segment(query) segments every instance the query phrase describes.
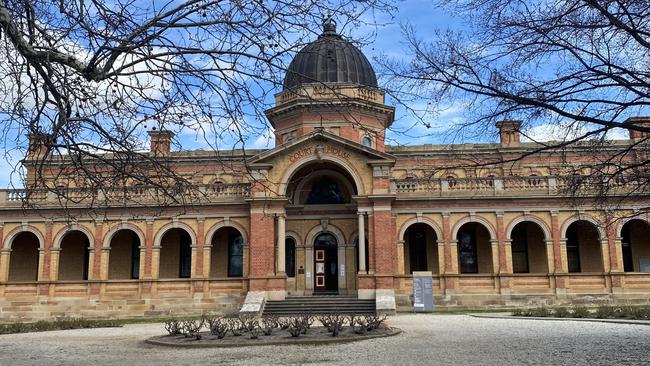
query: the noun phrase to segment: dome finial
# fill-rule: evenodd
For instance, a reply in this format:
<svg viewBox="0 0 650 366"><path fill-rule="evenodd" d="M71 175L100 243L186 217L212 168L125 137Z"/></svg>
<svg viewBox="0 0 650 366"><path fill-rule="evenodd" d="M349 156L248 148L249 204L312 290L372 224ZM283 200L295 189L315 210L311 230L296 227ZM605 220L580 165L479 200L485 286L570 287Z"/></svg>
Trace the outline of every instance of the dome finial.
<svg viewBox="0 0 650 366"><path fill-rule="evenodd" d="M333 16L330 12L324 19L322 25L323 23L323 34L326 35L331 35L336 34L336 25L337 25L333 18Z"/></svg>

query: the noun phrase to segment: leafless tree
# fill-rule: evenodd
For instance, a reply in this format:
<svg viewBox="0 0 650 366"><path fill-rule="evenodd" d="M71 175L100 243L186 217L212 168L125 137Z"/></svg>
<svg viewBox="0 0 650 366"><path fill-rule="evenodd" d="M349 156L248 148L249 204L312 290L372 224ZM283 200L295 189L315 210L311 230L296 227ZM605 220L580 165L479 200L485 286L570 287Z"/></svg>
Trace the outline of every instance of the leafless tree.
<svg viewBox="0 0 650 366"><path fill-rule="evenodd" d="M566 174L576 175L569 189L576 195L587 194L605 197L624 184L632 194L647 193L649 186L646 135L650 130L647 120L630 121L630 116L649 115L650 95L650 5L647 1L570 1L454 0L437 3L440 8L466 23L450 29L438 29L432 38L423 39L418 30L406 23L402 26L412 57L405 60L383 58L379 61L390 82L388 87L398 100L426 125L442 110L455 105L464 111L461 122L444 131L462 135L465 139L487 134L498 120L522 120L521 133L538 144L533 148L498 161L467 161L467 166L514 163L532 154L544 151L562 152L578 147L590 160L567 165ZM640 138L620 148L606 137L619 128L636 130ZM531 132L541 126L552 127L565 137L551 142L537 141Z"/></svg>
<svg viewBox="0 0 650 366"><path fill-rule="evenodd" d="M174 131L192 131L214 150L242 149L249 136L259 136L268 128L263 112L284 76L285 67L292 54L317 35L323 18L332 15L346 29L371 22L375 13L394 10L389 2L381 0L284 1L212 0L161 1L49 0L0 0L0 119L5 151L18 150L21 156L27 156L27 135L42 143L35 158L25 161L31 173L20 180L31 189L43 188L49 183L75 176L75 185L85 187L91 195L136 184L161 188L163 197L173 200L192 195L177 195L191 183L176 173L165 158L143 152L147 131L156 128ZM67 199L65 191L49 184L47 189ZM224 169L235 169L224 159ZM113 193L112 202L120 200Z"/></svg>

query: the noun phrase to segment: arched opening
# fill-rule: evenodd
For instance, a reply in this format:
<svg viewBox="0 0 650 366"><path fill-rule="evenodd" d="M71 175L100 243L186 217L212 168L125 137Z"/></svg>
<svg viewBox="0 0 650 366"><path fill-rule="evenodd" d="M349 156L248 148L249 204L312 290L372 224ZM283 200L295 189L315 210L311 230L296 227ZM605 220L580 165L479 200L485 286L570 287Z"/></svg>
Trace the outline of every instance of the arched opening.
<svg viewBox="0 0 650 366"><path fill-rule="evenodd" d="M232 227L223 227L216 231L212 238L211 244L210 273L210 278L237 277L243 277L243 257L244 251L242 234L236 229Z"/></svg>
<svg viewBox="0 0 650 366"><path fill-rule="evenodd" d="M296 257L296 243L294 239L288 236L285 241L285 270L287 277L291 278L295 277Z"/></svg>
<svg viewBox="0 0 650 366"><path fill-rule="evenodd" d="M347 204L352 202L352 196L357 194L357 190L354 184L354 180L346 170L333 163L323 162L316 162L307 165L296 172L291 178L287 186L287 196L293 204L308 205L328 205Z"/></svg>
<svg viewBox="0 0 650 366"><path fill-rule="evenodd" d="M108 279L138 279L140 266L140 247L141 245L139 237L134 231L127 229L123 229L116 232L111 239L110 245Z"/></svg>
<svg viewBox="0 0 650 366"><path fill-rule="evenodd" d="M58 271L58 280L67 281L84 280L88 279L89 250L90 242L88 236L79 230L72 230L63 236L60 247Z"/></svg>
<svg viewBox="0 0 650 366"><path fill-rule="evenodd" d="M337 240L335 236L329 233L321 233L315 238L314 245L314 265L315 279L314 288L316 292L338 292L338 274L337 270L338 264L338 255Z"/></svg>
<svg viewBox="0 0 650 366"><path fill-rule="evenodd" d="M511 237L512 265L513 273L548 273L548 261L546 249L544 233L541 227L533 222L525 221L519 223L512 228Z"/></svg>
<svg viewBox="0 0 650 366"><path fill-rule="evenodd" d="M459 270L461 274L484 273L493 273L493 269L492 254L490 240L491 240L489 232L486 227L479 223L471 222L461 226L457 234Z"/></svg>
<svg viewBox="0 0 650 366"><path fill-rule="evenodd" d="M191 277L191 249L192 241L190 236L184 229L178 228L174 228L167 231L162 237L160 245L159 278L187 278Z"/></svg>
<svg viewBox="0 0 650 366"><path fill-rule="evenodd" d="M9 269L8 282L26 282L37 281L38 277L39 251L39 239L35 234L26 231L20 233L15 236L11 243L11 250L9 260Z"/></svg>
<svg viewBox="0 0 650 366"><path fill-rule="evenodd" d="M645 221L637 219L633 219L624 224L621 231L621 238L624 272L650 272L650 225Z"/></svg>
<svg viewBox="0 0 650 366"><path fill-rule="evenodd" d="M404 235L404 265L405 273L410 274L416 271L430 271L434 273L439 273L438 250L436 243L437 239L435 231L428 225L423 223L417 223L408 227Z"/></svg>
<svg viewBox="0 0 650 366"><path fill-rule="evenodd" d="M599 233L597 228L593 223L583 220L579 220L569 225L566 232L566 247L568 267L568 272L603 272L603 264Z"/></svg>

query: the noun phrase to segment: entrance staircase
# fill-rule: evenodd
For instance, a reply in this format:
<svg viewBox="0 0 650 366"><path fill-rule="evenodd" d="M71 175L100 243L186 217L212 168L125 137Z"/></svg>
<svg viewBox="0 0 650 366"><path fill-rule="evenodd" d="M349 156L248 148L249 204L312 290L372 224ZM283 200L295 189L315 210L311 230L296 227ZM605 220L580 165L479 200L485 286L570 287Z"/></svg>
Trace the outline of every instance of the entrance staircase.
<svg viewBox="0 0 650 366"><path fill-rule="evenodd" d="M334 296L300 296L298 297L288 297L284 300L276 301L267 301L263 313L264 315L287 316L301 314L321 314L335 312L347 314L374 314L376 311L376 304L374 299L367 300L352 297Z"/></svg>

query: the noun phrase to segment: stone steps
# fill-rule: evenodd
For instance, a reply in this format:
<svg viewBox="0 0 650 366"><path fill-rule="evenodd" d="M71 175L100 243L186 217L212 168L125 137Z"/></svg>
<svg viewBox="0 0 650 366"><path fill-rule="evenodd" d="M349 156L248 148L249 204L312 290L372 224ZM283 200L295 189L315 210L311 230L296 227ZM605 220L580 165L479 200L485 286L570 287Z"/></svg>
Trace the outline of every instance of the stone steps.
<svg viewBox="0 0 650 366"><path fill-rule="evenodd" d="M316 296L310 297L303 296L299 297L289 297L284 300L278 301L266 301L263 315L271 315L284 316L302 314L319 314L337 312L348 314L374 314L376 311L376 304L374 299L368 300L349 297L333 296Z"/></svg>

